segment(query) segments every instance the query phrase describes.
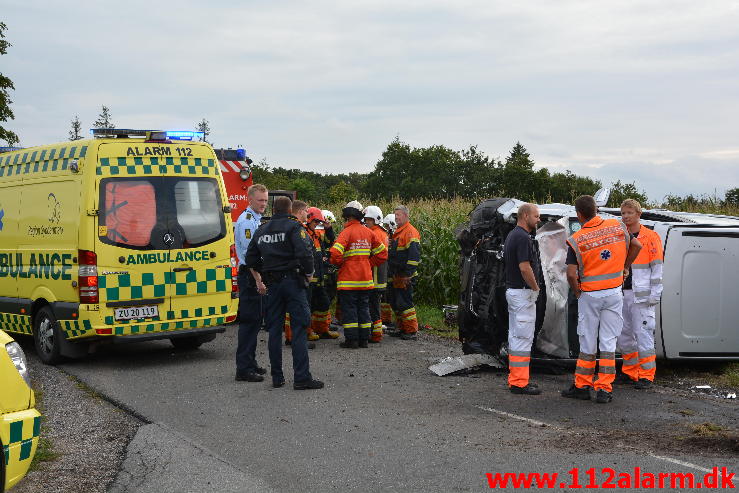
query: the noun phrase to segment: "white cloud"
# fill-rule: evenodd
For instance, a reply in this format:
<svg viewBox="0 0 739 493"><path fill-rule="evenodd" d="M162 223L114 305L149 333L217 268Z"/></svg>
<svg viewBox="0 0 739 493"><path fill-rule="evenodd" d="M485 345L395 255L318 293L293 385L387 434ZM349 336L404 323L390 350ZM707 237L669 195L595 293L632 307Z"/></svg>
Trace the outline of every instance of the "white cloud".
<svg viewBox="0 0 739 493"><path fill-rule="evenodd" d="M396 134L416 146L442 144L459 149L475 144L492 156L504 156L519 139L540 165L586 173L603 180L639 178L638 185L656 197L670 190L710 194L716 186L739 186L735 146L739 114L739 12L734 2L651 1L598 2L413 1L297 2L180 2L176 4L133 1L115 4L86 1L68 3L6 0L3 11L12 47L3 60L3 72L15 82L13 127L27 146L63 139L75 114L89 127L103 104L109 105L118 126L188 128L204 117L210 121L216 145L245 145L256 159L265 157L283 166L324 171L369 171Z"/></svg>

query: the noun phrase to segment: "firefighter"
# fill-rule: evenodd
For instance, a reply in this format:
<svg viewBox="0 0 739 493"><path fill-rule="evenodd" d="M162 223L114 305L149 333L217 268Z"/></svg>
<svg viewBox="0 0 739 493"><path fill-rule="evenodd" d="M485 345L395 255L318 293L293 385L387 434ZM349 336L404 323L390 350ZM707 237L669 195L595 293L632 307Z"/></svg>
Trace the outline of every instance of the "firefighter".
<svg viewBox="0 0 739 493"><path fill-rule="evenodd" d="M307 233L307 212L308 206L305 202L298 200L292 201L292 213L304 227ZM290 313L288 312L285 317L284 323L285 341L285 345L290 345L292 340L291 324L290 319ZM312 341L319 339L318 335L314 333L310 325L307 330L308 349L314 349L315 345ZM313 284L310 284L308 291L308 299L310 304L312 297L312 288ZM315 257L315 251L312 241L311 246Z"/></svg>
<svg viewBox="0 0 739 493"><path fill-rule="evenodd" d="M345 341L339 345L343 348L353 349L367 347L371 326L369 307L369 295L373 288L372 267L380 265L387 260L387 249L374 233L360 223L363 216L361 203L351 200L342 211L342 217L346 220L344 228L330 250L332 264L339 266L337 285L339 302L341 309L341 323L344 328Z"/></svg>
<svg viewBox="0 0 739 493"><path fill-rule="evenodd" d="M335 239L335 234L330 224L326 222L321 210L315 207L309 207L307 211L307 232L314 244L315 250L314 256L316 269L316 274L313 279L311 290L311 325L313 333L319 338L326 339L335 339L339 337L339 332L329 330L330 316L330 301L326 289L327 267L329 255L329 250Z"/></svg>
<svg viewBox="0 0 739 493"><path fill-rule="evenodd" d="M603 219L597 215L597 206L592 196L585 195L577 198L575 202L577 217L582 227L567 240L569 247L566 261L568 282L578 301L578 331L580 351L576 366L573 386L561 392L563 397L587 400L591 399L590 390L595 389L597 403L609 403L612 399L612 383L615 377L615 352L617 339L623 327L621 286L630 266L641 249L639 239L631 239L626 225L616 219ZM596 362L598 366L598 379L594 381ZM600 349L600 359L596 358Z"/></svg>
<svg viewBox="0 0 739 493"><path fill-rule="evenodd" d="M532 343L534 337L536 317L536 301L540 293L536 277L539 267L539 260L535 251L531 235L535 230L540 218L538 206L526 203L520 206L518 210L516 228L511 231L505 239L504 256L506 275L506 298L508 306L509 320L508 342L509 370L508 384L511 392L515 394L538 395L541 391L536 384L529 383L529 369Z"/></svg>
<svg viewBox="0 0 739 493"><path fill-rule="evenodd" d="M388 265L389 285L388 295L390 303L396 315L396 323L399 329L396 335L405 340L415 340L418 327L416 312L413 300L413 292L420 260L420 235L416 229L409 221L409 211L407 207L399 204L394 210L397 227L392 236Z"/></svg>
<svg viewBox="0 0 739 493"><path fill-rule="evenodd" d="M336 285L338 272L338 268L329 261L327 265L325 276L325 288L330 304L333 303L336 297L337 289ZM333 225L336 220L334 214L329 210L321 210L325 220L323 227L324 230L332 229ZM335 331L336 330L341 328L339 322L340 308L338 303L335 304L335 313L329 320L329 327ZM335 234L332 230L333 240L335 240Z"/></svg>
<svg viewBox="0 0 739 493"><path fill-rule="evenodd" d="M393 331L397 332L393 319L393 311L389 302L388 291L387 289L383 292L381 306L381 312L383 327ZM397 227L395 220L395 214L391 213L384 217L382 223L384 228L388 235L388 239L392 238L393 233Z"/></svg>
<svg viewBox="0 0 739 493"><path fill-rule="evenodd" d="M247 249L256 231L260 224L268 203L268 191L265 185L255 184L248 188L247 194L249 206L240 214L235 226L235 236L236 250L239 261L238 279L239 289L239 325L236 355L236 381L258 382L263 381L266 370L257 364L255 354L257 342L257 337L264 315L263 308L263 298L257 291L255 282L245 265L245 261Z"/></svg>
<svg viewBox="0 0 739 493"><path fill-rule="evenodd" d="M635 382L634 387L638 389L647 389L653 384L656 368L656 359L654 335L655 327L655 307L659 302L663 288L662 281L663 254L662 241L656 232L640 224L642 209L638 201L628 198L621 205L621 216L633 238L637 238L643 247L634 261L623 287L623 313L624 323L622 332L618 340L618 345L623 357L621 381Z"/></svg>
<svg viewBox="0 0 739 493"><path fill-rule="evenodd" d="M381 304L387 285L387 263L373 267L373 276L374 288L371 292L369 305L370 315L372 322L372 332L369 341L371 343L380 343L383 336L383 327L381 309ZM371 230L384 245L387 249L389 245L388 234L382 226L382 220L383 216L380 208L376 206L369 206L363 210L365 225Z"/></svg>
<svg viewBox="0 0 739 493"><path fill-rule="evenodd" d="M306 330L310 323L310 314L307 296L307 288L314 273L312 245L304 228L297 218L291 214L291 200L287 197L276 197L273 204L273 215L270 221L258 228L247 251L246 265L250 270L260 294L266 296L266 318L269 335L268 345L273 388L282 387L285 383L282 367L282 326L286 312L290 312L293 336L292 349L294 380L293 388L298 390L323 388L323 383L313 378L310 372L307 345Z"/></svg>

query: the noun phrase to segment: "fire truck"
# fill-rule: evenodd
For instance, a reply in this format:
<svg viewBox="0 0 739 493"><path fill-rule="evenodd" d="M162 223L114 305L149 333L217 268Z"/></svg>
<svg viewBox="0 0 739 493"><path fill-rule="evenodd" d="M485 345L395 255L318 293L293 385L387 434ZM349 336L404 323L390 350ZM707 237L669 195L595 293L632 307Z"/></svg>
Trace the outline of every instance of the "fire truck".
<svg viewBox="0 0 739 493"><path fill-rule="evenodd" d="M219 164L226 189L231 208L232 222L235 223L242 212L248 207L247 190L253 183L252 170L251 165L253 161L246 155L246 150L242 148L236 149L215 149L216 156L219 160Z"/></svg>
<svg viewBox="0 0 739 493"><path fill-rule="evenodd" d="M253 161L246 154L246 150L242 148L236 149L214 149L218 159L231 208L232 222L235 224L239 216L248 206L247 190L253 183L253 178L251 165ZM271 215L272 205L276 196L286 196L293 200L297 198L297 191L279 190L270 190L268 206L265 216L265 220Z"/></svg>

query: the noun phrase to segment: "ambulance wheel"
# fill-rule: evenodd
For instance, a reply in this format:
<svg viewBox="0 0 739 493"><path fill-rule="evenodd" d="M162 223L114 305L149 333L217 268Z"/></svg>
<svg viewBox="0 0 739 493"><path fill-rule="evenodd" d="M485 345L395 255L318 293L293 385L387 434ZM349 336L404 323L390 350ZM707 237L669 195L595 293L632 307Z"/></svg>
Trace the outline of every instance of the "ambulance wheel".
<svg viewBox="0 0 739 493"><path fill-rule="evenodd" d="M176 349L187 350L194 350L199 348L203 343L203 342L199 336L192 336L188 337L184 337L172 338L170 340L172 344Z"/></svg>
<svg viewBox="0 0 739 493"><path fill-rule="evenodd" d="M61 362L62 358L60 351L61 343L60 338L62 337L56 320L50 308L47 306L40 309L36 315L34 322L34 340L37 353L42 362L49 365L53 365Z"/></svg>

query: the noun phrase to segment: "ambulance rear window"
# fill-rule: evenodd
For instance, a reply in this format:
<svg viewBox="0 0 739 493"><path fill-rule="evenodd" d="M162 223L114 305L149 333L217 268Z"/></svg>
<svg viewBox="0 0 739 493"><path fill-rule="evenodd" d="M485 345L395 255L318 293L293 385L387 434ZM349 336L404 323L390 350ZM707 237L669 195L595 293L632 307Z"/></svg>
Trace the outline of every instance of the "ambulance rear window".
<svg viewBox="0 0 739 493"><path fill-rule="evenodd" d="M153 177L133 177L129 178L105 178L100 181L99 231L98 236L101 242L124 248L143 250L155 250L195 248L218 240L226 236L226 227L218 182L211 178Z"/></svg>

